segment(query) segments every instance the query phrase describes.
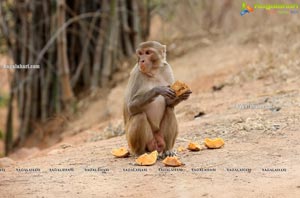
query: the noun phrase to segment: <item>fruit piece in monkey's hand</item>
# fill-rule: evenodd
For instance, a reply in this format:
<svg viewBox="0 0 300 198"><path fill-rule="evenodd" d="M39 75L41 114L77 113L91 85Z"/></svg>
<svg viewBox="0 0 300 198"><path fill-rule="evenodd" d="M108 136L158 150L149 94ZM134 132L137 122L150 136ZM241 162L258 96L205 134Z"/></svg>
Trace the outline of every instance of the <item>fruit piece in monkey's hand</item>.
<svg viewBox="0 0 300 198"><path fill-rule="evenodd" d="M174 157L167 157L162 161L165 165L166 166L176 167L184 165L176 156L172 156Z"/></svg>
<svg viewBox="0 0 300 198"><path fill-rule="evenodd" d="M136 164L137 164L141 166L147 166L154 165L156 163L158 155L158 153L156 150L154 151L149 154L146 153L140 156L136 159Z"/></svg>
<svg viewBox="0 0 300 198"><path fill-rule="evenodd" d="M203 149L199 144L194 142L190 142L188 146L188 149L191 151L199 151Z"/></svg>
<svg viewBox="0 0 300 198"><path fill-rule="evenodd" d="M124 158L129 156L130 154L128 150L124 147L120 147L122 148L114 149L113 149L111 153L116 157L120 158Z"/></svg>
<svg viewBox="0 0 300 198"><path fill-rule="evenodd" d="M177 97L180 96L188 91L192 91L191 90L188 86L188 85L184 83L177 80L172 86L171 84L171 88L175 91Z"/></svg>
<svg viewBox="0 0 300 198"><path fill-rule="evenodd" d="M211 138L206 138L204 142L205 142L205 146L208 148L213 149L221 148L224 144L224 140L221 138L209 139Z"/></svg>

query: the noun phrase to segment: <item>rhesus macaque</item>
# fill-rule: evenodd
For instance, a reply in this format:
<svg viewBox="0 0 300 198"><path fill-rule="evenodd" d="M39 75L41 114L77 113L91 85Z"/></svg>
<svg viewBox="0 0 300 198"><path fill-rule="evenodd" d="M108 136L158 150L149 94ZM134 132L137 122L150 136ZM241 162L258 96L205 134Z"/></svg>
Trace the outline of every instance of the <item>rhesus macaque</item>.
<svg viewBox="0 0 300 198"><path fill-rule="evenodd" d="M138 155L156 150L165 155L176 155L172 150L178 133L178 126L174 111L174 107L183 100L187 100L192 92L189 91L180 96L176 97L175 92L170 87L174 82L173 70L166 60L166 46L154 41L140 43L136 51L138 62L131 71L125 94L124 109L124 117L126 136L130 150L134 154Z"/></svg>

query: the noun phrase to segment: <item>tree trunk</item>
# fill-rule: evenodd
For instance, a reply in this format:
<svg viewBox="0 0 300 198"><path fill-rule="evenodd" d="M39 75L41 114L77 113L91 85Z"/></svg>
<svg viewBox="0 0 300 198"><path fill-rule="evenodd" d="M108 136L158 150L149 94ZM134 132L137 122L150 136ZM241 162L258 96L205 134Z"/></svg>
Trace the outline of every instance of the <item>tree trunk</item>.
<svg viewBox="0 0 300 198"><path fill-rule="evenodd" d="M69 66L67 52L67 45L66 32L64 29L60 34L57 39L58 50L58 64L59 76L62 89L62 99L64 107L69 108L74 99L74 95L71 86L70 81L69 70ZM65 0L57 0L57 23L58 27L64 26L63 25L65 21Z"/></svg>

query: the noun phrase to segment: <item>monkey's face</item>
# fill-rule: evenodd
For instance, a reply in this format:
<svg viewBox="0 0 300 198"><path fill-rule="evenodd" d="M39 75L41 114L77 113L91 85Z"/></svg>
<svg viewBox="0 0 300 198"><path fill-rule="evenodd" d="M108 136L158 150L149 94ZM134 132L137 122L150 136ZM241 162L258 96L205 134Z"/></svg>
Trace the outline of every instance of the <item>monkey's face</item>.
<svg viewBox="0 0 300 198"><path fill-rule="evenodd" d="M158 50L157 50L153 48L143 48L137 50L138 62L140 69L141 72L146 73L150 73L151 70L159 67L161 63L162 58L161 55Z"/></svg>

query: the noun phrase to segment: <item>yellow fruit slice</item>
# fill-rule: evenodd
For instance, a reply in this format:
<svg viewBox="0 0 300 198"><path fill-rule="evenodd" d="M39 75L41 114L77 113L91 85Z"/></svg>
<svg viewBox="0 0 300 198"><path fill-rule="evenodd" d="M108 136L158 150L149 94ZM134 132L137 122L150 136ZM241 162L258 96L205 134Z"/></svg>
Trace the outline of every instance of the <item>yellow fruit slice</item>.
<svg viewBox="0 0 300 198"><path fill-rule="evenodd" d="M205 142L205 146L208 148L214 149L221 148L224 144L224 140L221 138L209 139L211 138L206 138L204 142Z"/></svg>
<svg viewBox="0 0 300 198"><path fill-rule="evenodd" d="M165 165L166 166L177 167L183 165L183 163L175 156L173 157L167 157L162 161Z"/></svg>
<svg viewBox="0 0 300 198"><path fill-rule="evenodd" d="M128 157L130 153L129 152L125 147L120 147L122 148L114 149L113 149L111 153L116 157L120 158L124 157Z"/></svg>
<svg viewBox="0 0 300 198"><path fill-rule="evenodd" d="M144 166L149 166L155 164L157 160L158 154L158 153L156 150L154 151L149 154L146 153L140 156L136 159L136 163L139 165Z"/></svg>
<svg viewBox="0 0 300 198"><path fill-rule="evenodd" d="M188 146L188 149L191 151L198 151L202 150L201 146L199 144L195 142L190 142Z"/></svg>

